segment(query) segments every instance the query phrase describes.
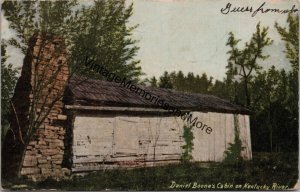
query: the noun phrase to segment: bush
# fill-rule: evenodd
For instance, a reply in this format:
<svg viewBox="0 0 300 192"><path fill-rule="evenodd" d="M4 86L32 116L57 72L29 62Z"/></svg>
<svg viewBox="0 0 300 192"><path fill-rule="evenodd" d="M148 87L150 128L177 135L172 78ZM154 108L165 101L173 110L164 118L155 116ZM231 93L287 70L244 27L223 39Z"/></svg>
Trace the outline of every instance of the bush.
<svg viewBox="0 0 300 192"><path fill-rule="evenodd" d="M27 185L26 189L41 189L78 190L136 190L181 190L179 189L170 189L171 182L174 181L179 184L196 182L199 184L207 184L228 183L244 185L246 183L262 185L270 185L276 183L293 187L297 181L298 177L298 153L282 153L278 154L262 153L253 153L253 161L245 161L240 165L239 169L236 169L231 166L220 167L213 163L211 168L203 168L200 163L178 164L169 165L161 167L142 168L129 170L118 170L102 171L91 173L83 177L76 177L71 180L59 181L59 182L48 180L36 183L23 180L15 181L9 183L4 181L2 183L3 188L18 189L18 188L24 190L25 188L20 188L25 184ZM194 189L180 189L185 191Z"/></svg>
<svg viewBox="0 0 300 192"><path fill-rule="evenodd" d="M184 129L183 137L185 142L185 145L182 146L183 152L181 156L181 161L182 163L186 163L190 161L192 158L192 152L194 144L193 143L194 136L192 130L192 126L188 126L184 125L183 129Z"/></svg>
<svg viewBox="0 0 300 192"><path fill-rule="evenodd" d="M238 121L236 115L234 115L234 122L235 134L234 143L229 143L229 147L228 148L224 153L225 158L224 159L222 163L226 165L230 165L237 164L241 163L243 159L242 160L241 153L245 147L242 146L242 142L239 136L239 128Z"/></svg>

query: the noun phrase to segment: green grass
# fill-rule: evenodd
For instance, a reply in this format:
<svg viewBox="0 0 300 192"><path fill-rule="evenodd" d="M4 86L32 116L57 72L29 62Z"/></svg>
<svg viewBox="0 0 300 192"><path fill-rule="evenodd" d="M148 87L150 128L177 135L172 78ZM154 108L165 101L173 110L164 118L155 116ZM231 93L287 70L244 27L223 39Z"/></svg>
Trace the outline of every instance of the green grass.
<svg viewBox="0 0 300 192"><path fill-rule="evenodd" d="M150 168L144 168L128 170L122 170L102 171L91 173L83 177L76 177L72 180L60 181L47 180L42 182L32 182L24 180L2 180L3 188L16 189L49 189L72 190L158 190L193 190L191 187L187 189L182 188L174 189L170 189L171 182L174 181L179 184L185 184L197 182L199 184L215 184L216 187L218 183L232 183L233 185L240 184L244 185L246 183L262 185L270 185L276 183L293 187L298 179L298 154L275 154L271 155L266 153L253 154L253 160L239 163L234 165L212 164L211 168L203 168L199 163L172 165L162 167Z"/></svg>

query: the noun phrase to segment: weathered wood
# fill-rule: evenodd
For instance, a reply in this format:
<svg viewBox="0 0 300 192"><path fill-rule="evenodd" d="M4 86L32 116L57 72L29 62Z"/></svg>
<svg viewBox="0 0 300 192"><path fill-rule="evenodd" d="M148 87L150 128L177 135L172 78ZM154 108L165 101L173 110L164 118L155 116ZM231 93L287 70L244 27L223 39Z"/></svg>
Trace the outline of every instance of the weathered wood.
<svg viewBox="0 0 300 192"><path fill-rule="evenodd" d="M245 131L246 133L245 127L246 129L245 124L244 116L242 115L237 115L239 127L239 135L240 139L242 142L242 147L244 147L244 150L242 150L241 154L244 159L246 159L247 155L246 144L247 144L245 139L246 136Z"/></svg>
<svg viewBox="0 0 300 192"><path fill-rule="evenodd" d="M203 137L205 133L200 129L196 127L193 127L192 131L194 136L193 144L194 144L192 152L193 160L196 161L202 161L202 158L206 155L205 152L205 145L203 145ZM193 113L193 116L200 118L198 120L203 123L203 118L205 114L196 112L198 113Z"/></svg>
<svg viewBox="0 0 300 192"><path fill-rule="evenodd" d="M72 172L78 172L93 171L101 170L106 169L114 169L120 167L119 165L104 165L94 166L88 165L86 166L76 167L72 167Z"/></svg>
<svg viewBox="0 0 300 192"><path fill-rule="evenodd" d="M73 105L65 105L66 110L67 109L80 110L88 110L105 111L117 111L126 112L130 111L141 112L168 112L168 111L163 109L157 108L152 108L134 107L114 107L96 106L91 106ZM183 112L187 112L191 110L189 110L180 110Z"/></svg>
<svg viewBox="0 0 300 192"><path fill-rule="evenodd" d="M212 161L217 161L219 160L219 156L222 156L220 155L222 152L220 146L221 146L220 141L221 137L220 132L220 118L219 113L215 113L213 114L214 118L214 160Z"/></svg>
<svg viewBox="0 0 300 192"><path fill-rule="evenodd" d="M214 152L215 144L215 128L213 132L212 130L212 132L209 136L209 161L215 161L215 150ZM212 126L210 127L215 127L215 121L214 123L215 115L215 114L210 112L208 113L209 117L209 120L208 125Z"/></svg>
<svg viewBox="0 0 300 192"><path fill-rule="evenodd" d="M212 136L211 134L209 135L204 132L203 132L201 139L202 143L201 141L201 147L200 145L201 151L200 149L201 153L198 155L200 156L199 160L205 162L205 161L209 161L210 151L209 145L210 141L210 137ZM210 125L209 118L209 113L204 113L201 115L203 124Z"/></svg>
<svg viewBox="0 0 300 192"><path fill-rule="evenodd" d="M227 115L223 114L222 113L220 122L221 130L221 137L220 139L222 151L223 151L221 155L221 158L223 161L224 157L224 153L226 150L226 116Z"/></svg>
<svg viewBox="0 0 300 192"><path fill-rule="evenodd" d="M137 154L139 146L137 134L139 122L139 117L116 117L116 123L114 139L114 144L115 142L114 149L114 155L118 153L130 153Z"/></svg>
<svg viewBox="0 0 300 192"><path fill-rule="evenodd" d="M184 122L178 117L153 117L121 116L111 117L98 115L98 117L76 117L74 124L74 129L73 160L74 166L73 171L84 171L105 169L115 167L128 167L151 166L156 166L164 162L180 161L181 155L183 151L182 147L185 143L183 137L183 128ZM224 152L229 145L228 144L234 142L234 121L233 114L193 112L193 117L198 117L198 121L210 126L213 130L210 135L204 132L199 128L193 126L194 141L194 150L192 151L193 161L199 161L203 162L214 161L222 161L224 157ZM250 154L249 141L250 133L248 136L249 118L248 116L237 115L240 134L243 144L247 145L246 150L243 155L248 159ZM114 165L119 164L118 166L101 166L107 163ZM99 166L92 164L97 162Z"/></svg>
<svg viewBox="0 0 300 192"><path fill-rule="evenodd" d="M155 106L153 100L141 99L138 93L122 86L118 83L105 81L103 80L88 79L84 77L77 76L73 76L69 82L69 88L73 95L72 94L75 103L85 105L87 104L99 106L99 105L120 106L120 104L124 104L128 106L149 107ZM171 106L174 106L180 109L198 110L205 111L224 113L231 113L248 114L251 112L249 110L240 106L232 104L228 101L219 98L214 96L183 92L179 92L172 90L160 89L149 87L139 85L140 90L143 89L147 92L165 99L164 100Z"/></svg>
<svg viewBox="0 0 300 192"><path fill-rule="evenodd" d="M181 153L176 153L178 154L166 155L156 155L156 159L155 159L156 161L165 160L180 160L181 156ZM148 155L145 157L138 157L137 160L153 161L153 153L152 155Z"/></svg>
<svg viewBox="0 0 300 192"><path fill-rule="evenodd" d="M139 144L138 153L139 155L144 154L148 154L149 148L151 145L151 139L149 135L150 123L150 119L146 118L141 118L139 123L138 134L138 140Z"/></svg>
<svg viewBox="0 0 300 192"><path fill-rule="evenodd" d="M179 146L174 145L176 146L174 146L171 145L167 146L156 146L155 153L156 151L156 155L165 154L181 154L181 147ZM153 149L155 147L152 147L152 151Z"/></svg>
<svg viewBox="0 0 300 192"><path fill-rule="evenodd" d="M80 156L87 155L111 155L113 127L114 118L102 117L85 117L77 116L74 121L73 138L73 151L74 155Z"/></svg>
<svg viewBox="0 0 300 192"><path fill-rule="evenodd" d="M251 145L250 128L249 116L245 115L239 115L240 117L240 121L243 122L242 131L242 136L241 136L243 144L243 147L245 147L242 153L243 157L248 160L252 158Z"/></svg>
<svg viewBox="0 0 300 192"><path fill-rule="evenodd" d="M217 161L219 162L223 160L223 157L225 149L225 142L224 144L225 136L225 128L226 130L225 121L225 115L220 113L218 113L216 114L217 118L215 120L215 124L214 128L215 132L215 161Z"/></svg>
<svg viewBox="0 0 300 192"><path fill-rule="evenodd" d="M83 163L94 163L113 162L117 162L128 161L132 161L132 156L119 156L115 157L107 156L83 156L77 157L79 156L74 156L73 161L74 164ZM181 154L179 153L175 154L163 155L157 155L157 159L155 160L180 160L180 158ZM151 155L141 156L137 156L136 159L136 161L144 161L142 160L149 161L153 161L153 154Z"/></svg>
<svg viewBox="0 0 300 192"><path fill-rule="evenodd" d="M235 135L234 126L234 118L233 114L227 114L225 115L226 117L226 140L225 138L226 143L225 144L226 150L228 149L230 145L228 144L233 143L234 143L234 133ZM224 157L225 159L225 156Z"/></svg>
<svg viewBox="0 0 300 192"><path fill-rule="evenodd" d="M248 160L252 159L252 153L251 140L250 127L250 123L249 116L247 115L245 115L245 121L247 136L246 142L247 142L248 158Z"/></svg>
<svg viewBox="0 0 300 192"><path fill-rule="evenodd" d="M84 172L102 170L106 170L120 168L120 169L129 168L149 167L156 166L161 166L169 164L176 164L180 162L177 160L161 160L161 161L154 162L156 163L150 161L144 162L139 162L135 164L129 164L131 163L125 164L127 163L122 164L118 165L120 164L109 165L105 164L96 166L94 165L87 165L72 167L72 171L73 173Z"/></svg>
<svg viewBox="0 0 300 192"><path fill-rule="evenodd" d="M110 155L111 149L111 147L109 146L90 145L86 145L84 146L78 146L73 148L73 154L78 156L95 155L102 155L100 154Z"/></svg>

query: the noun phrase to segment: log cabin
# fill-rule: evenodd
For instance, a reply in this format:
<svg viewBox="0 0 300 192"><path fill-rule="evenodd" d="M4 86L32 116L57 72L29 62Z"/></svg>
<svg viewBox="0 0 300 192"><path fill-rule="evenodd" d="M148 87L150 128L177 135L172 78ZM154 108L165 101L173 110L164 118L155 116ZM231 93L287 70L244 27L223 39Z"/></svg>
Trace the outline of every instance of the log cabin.
<svg viewBox="0 0 300 192"><path fill-rule="evenodd" d="M175 116L167 110L159 108L152 103L138 96L128 89L116 83L75 76L70 81L66 90L65 107L68 110L72 120L71 128L73 137L72 144L72 172L77 172L92 171L102 169L150 166L154 166L179 162L183 151L182 147L185 143L183 137L183 126L187 124L182 118ZM194 137L193 141L194 147L192 151L192 161L203 162L221 162L224 158L224 153L230 143L234 143L235 131L235 124L238 124L239 135L244 149L241 154L244 159L251 159L251 143L249 119L249 110L214 96L208 95L182 92L166 89L140 86L149 93L157 95L173 106L190 113L202 123L212 128L212 132L208 134L194 126L192 130Z"/></svg>
<svg viewBox="0 0 300 192"><path fill-rule="evenodd" d="M156 166L179 162L183 151L182 147L185 143L183 136L183 128L186 123L181 117L176 116L168 110L159 107L148 100L140 97L129 89L114 82L91 79L79 76L70 76L66 56L66 49L61 37L49 34L36 33L30 40L27 54L24 59L21 75L17 82L12 100L14 111L10 120L12 130L7 133L3 147L2 154L10 154L3 156L3 166L5 174L13 173L27 177L35 181L50 178L58 180L69 177L74 174L105 169ZM249 110L214 96L202 94L180 92L172 90L140 86L149 93L160 97L172 106L177 108L184 112L192 114L201 124L211 128L205 131L197 125L192 128L193 138L192 162L221 162L224 158L224 153L233 142L237 131L244 147L241 156L247 160L252 158L250 129ZM37 116L41 115L45 117L36 128L32 137L26 138L30 122L29 115L34 101L36 103L33 114ZM37 79L44 79L47 85L41 87L38 99L34 100L33 89ZM28 141L24 144L22 137ZM62 92L64 97L59 97Z"/></svg>

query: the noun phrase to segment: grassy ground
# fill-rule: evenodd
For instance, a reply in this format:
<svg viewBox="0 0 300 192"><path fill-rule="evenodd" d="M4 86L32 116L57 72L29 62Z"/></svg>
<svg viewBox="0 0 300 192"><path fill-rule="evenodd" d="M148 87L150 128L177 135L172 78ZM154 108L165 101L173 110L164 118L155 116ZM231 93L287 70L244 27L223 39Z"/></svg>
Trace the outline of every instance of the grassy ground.
<svg viewBox="0 0 300 192"><path fill-rule="evenodd" d="M16 189L49 189L72 190L207 190L208 186L215 187L215 190L237 190L240 184L241 189L246 186L254 185L261 186L265 185L273 189L274 183L281 186L293 187L297 181L298 175L298 154L275 154L271 155L266 153L253 154L253 160L233 165L214 164L209 168L204 168L196 163L185 165L172 165L154 168L145 168L130 170L117 170L92 173L83 177L76 177L70 181L62 181L58 182L50 180L35 183L23 180L2 180L3 188ZM174 182L179 185L175 186ZM250 190L256 190L254 189L247 189Z"/></svg>

